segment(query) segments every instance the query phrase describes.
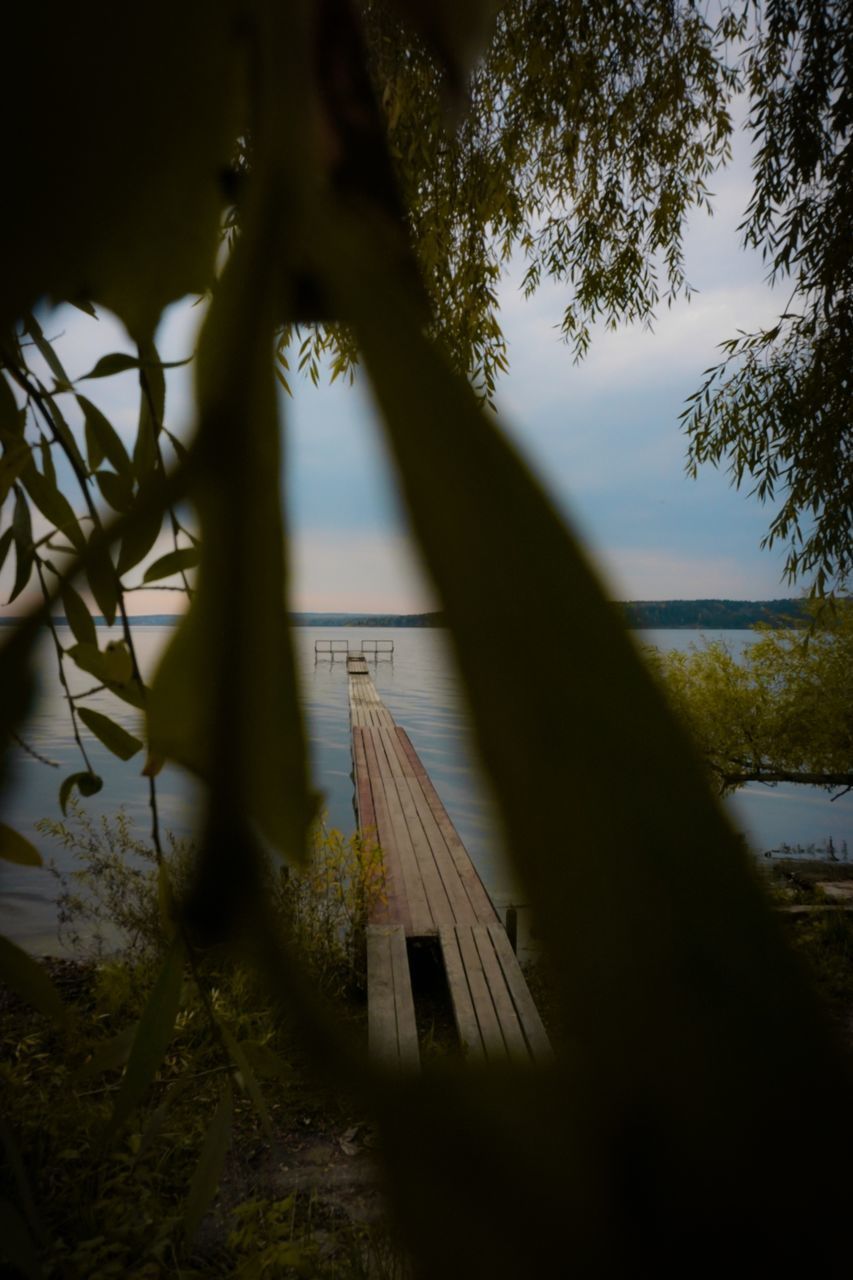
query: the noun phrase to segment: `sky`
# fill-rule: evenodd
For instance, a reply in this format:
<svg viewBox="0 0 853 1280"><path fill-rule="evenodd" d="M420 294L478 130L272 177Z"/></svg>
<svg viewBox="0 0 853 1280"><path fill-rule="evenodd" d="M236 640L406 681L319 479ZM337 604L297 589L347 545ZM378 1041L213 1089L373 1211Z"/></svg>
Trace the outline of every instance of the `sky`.
<svg viewBox="0 0 853 1280"><path fill-rule="evenodd" d="M558 336L564 298L562 287L546 284L530 302L520 296L521 263L514 263L500 292L502 320L509 344L510 372L500 382L497 396L498 424L511 435L566 516L583 535L614 599L646 599L721 597L763 599L798 593L782 582L783 549L759 550L771 513L746 492L733 490L725 473L706 468L695 482L685 475L686 440L677 422L686 397L700 385L703 371L718 359L717 345L740 329L753 329L771 320L785 304L784 293L771 294L759 255L741 250L736 229L750 196L749 155L741 138L731 166L715 178L715 217L695 213L685 243L687 276L696 293L660 312L652 333L638 327L595 331L590 353L579 366ZM300 611L417 612L438 607L408 532L372 410L366 378L358 377L355 385L319 386L294 378L292 399L281 393L286 445L285 495L291 538L293 608ZM104 313L97 322L68 307L41 318L72 378L85 373L105 352L132 348L119 322ZM132 373L82 384L81 389L99 404L127 442L133 439L139 389ZM167 309L157 337L162 357L170 361L191 355L203 309L186 300ZM187 437L192 427L191 372L179 368L168 373L167 422ZM130 596L133 613L174 612L180 604L178 595L144 590ZM10 564L0 577L0 591L9 594Z"/></svg>

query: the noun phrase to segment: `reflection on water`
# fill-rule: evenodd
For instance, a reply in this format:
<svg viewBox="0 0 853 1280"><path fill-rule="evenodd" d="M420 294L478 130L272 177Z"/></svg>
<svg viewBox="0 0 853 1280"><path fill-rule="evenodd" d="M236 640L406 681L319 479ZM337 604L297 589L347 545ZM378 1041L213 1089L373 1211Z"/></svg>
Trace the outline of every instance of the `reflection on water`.
<svg viewBox="0 0 853 1280"><path fill-rule="evenodd" d="M520 896L505 861L484 780L476 767L456 675L450 660L445 632L429 629L302 629L294 632L301 669L314 784L324 793L328 823L349 832L354 824L346 674L343 658L315 660L314 639L348 640L357 647L364 638L394 639L394 658L370 663L377 689L397 721L407 730L499 909ZM39 817L60 818L57 791L62 777L81 767L50 648L45 644L42 663L43 689L25 736L34 748L60 766L50 769L18 751L2 819L31 837L44 854L63 866L63 851L33 830ZM825 793L795 786L768 788L754 786L743 789L729 802L733 816L758 850L825 841L830 835L839 850L846 839L853 850L853 794L833 804ZM47 872L0 862L0 931L39 951L56 950L53 881ZM141 834L149 829L148 783L139 776L139 758L123 765L94 740L89 748L94 769L104 777L104 791L85 802L88 812L96 817L123 805ZM182 771L167 767L157 780L161 825L179 835L191 834L200 805L199 789ZM136 635L143 675L150 676L171 628L139 625ZM140 733L139 714L105 692L92 697L90 705L112 716L133 732ZM695 631L637 632L641 642L680 648L698 640ZM751 641L751 632L708 633L724 639L736 650ZM69 665L73 693L91 687L92 680Z"/></svg>

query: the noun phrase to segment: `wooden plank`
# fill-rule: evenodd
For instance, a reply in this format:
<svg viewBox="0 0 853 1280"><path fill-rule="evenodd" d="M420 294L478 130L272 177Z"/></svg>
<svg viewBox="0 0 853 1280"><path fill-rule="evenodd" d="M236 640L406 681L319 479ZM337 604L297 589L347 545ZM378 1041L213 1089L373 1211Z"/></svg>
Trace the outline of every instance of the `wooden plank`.
<svg viewBox="0 0 853 1280"><path fill-rule="evenodd" d="M353 757L355 769L356 797L358 825L362 832L366 832L372 829L375 833L377 824L366 761L362 729L356 726L353 730Z"/></svg>
<svg viewBox="0 0 853 1280"><path fill-rule="evenodd" d="M534 1061L543 1065L554 1061L554 1053L548 1035L528 987L517 958L501 925L492 925L487 928L523 1030L530 1054Z"/></svg>
<svg viewBox="0 0 853 1280"><path fill-rule="evenodd" d="M448 984L457 1032L463 1054L468 1060L485 1061L485 1052L458 944L455 928L451 926L442 926L439 931L440 948Z"/></svg>
<svg viewBox="0 0 853 1280"><path fill-rule="evenodd" d="M530 1055L524 1034L503 970L496 953L487 925L473 925L471 931L478 952L500 1026L508 1057L515 1062L529 1062Z"/></svg>
<svg viewBox="0 0 853 1280"><path fill-rule="evenodd" d="M383 856L385 875L385 904L376 908L376 920L383 918L401 923L409 934L413 931L412 916L405 877L393 828L388 815L384 792L377 772L375 777L371 777L370 758L372 745L370 730L361 730L361 742L365 757L365 772L369 783L375 819L375 829Z"/></svg>
<svg viewBox="0 0 853 1280"><path fill-rule="evenodd" d="M408 914L407 933L411 936L426 936L435 931L422 882L403 816L390 780L383 777L377 754L374 730L364 731L363 737L378 827L380 844L389 863L395 859L400 871L402 896L405 900Z"/></svg>
<svg viewBox="0 0 853 1280"><path fill-rule="evenodd" d="M404 729L397 725L396 734L413 771L418 780L455 864L477 921L486 924L498 923L497 913L479 876L428 774Z"/></svg>
<svg viewBox="0 0 853 1280"><path fill-rule="evenodd" d="M417 1070L420 1062L414 1006L404 931L400 925L387 926L375 925L367 928L368 1004L368 1038L370 1055L384 1066L401 1071Z"/></svg>
<svg viewBox="0 0 853 1280"><path fill-rule="evenodd" d="M416 1021L405 933L402 926L397 926L389 939L395 1001L399 1063L402 1070L417 1070L419 1065L419 1050Z"/></svg>
<svg viewBox="0 0 853 1280"><path fill-rule="evenodd" d="M371 745L375 753L376 775L382 786L401 862L412 922L412 936L429 936L435 932L436 924L433 909L436 900L435 885L427 882L422 864L414 844L413 835L385 754L381 730L374 730L371 735Z"/></svg>
<svg viewBox="0 0 853 1280"><path fill-rule="evenodd" d="M454 912L429 844L420 821L406 781L399 769L391 739L393 735L384 730L374 737L378 752L382 752L381 767L390 778L402 812L428 903L434 927L454 923Z"/></svg>
<svg viewBox="0 0 853 1280"><path fill-rule="evenodd" d="M438 923L475 923L477 918L456 865L421 786L395 732L383 738L389 755L393 756L398 787L407 789L414 812L414 817L423 833L428 852L422 852L418 855L432 859L442 883L451 914L448 920L432 911Z"/></svg>
<svg viewBox="0 0 853 1280"><path fill-rule="evenodd" d="M506 1060L507 1049L477 947L473 936L472 925L455 925L455 931L462 963L487 1060L492 1061Z"/></svg>
<svg viewBox="0 0 853 1280"><path fill-rule="evenodd" d="M369 1052L372 1058L386 1066L395 1066L399 1060L394 984L387 928L382 926L368 926L367 931L368 1038Z"/></svg>

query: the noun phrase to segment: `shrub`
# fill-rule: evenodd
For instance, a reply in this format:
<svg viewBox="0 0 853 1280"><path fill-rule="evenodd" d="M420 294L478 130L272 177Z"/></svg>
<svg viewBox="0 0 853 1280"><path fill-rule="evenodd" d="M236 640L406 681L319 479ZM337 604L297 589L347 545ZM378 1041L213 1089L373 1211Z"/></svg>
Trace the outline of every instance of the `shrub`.
<svg viewBox="0 0 853 1280"><path fill-rule="evenodd" d="M155 853L150 844L135 833L133 819L122 809L95 822L74 798L69 803L69 816L60 822L42 818L36 827L75 856L76 868L67 872L50 863L60 887L57 899L60 939L78 955L102 960L111 954L121 954L122 968L146 967L164 948ZM282 927L321 987L330 995L365 985L364 933L370 909L385 893L382 854L374 839L358 832L348 837L320 822L314 828L306 867L294 868L278 863L269 867L271 900ZM167 859L170 883L179 898L191 874L196 844L169 834Z"/></svg>

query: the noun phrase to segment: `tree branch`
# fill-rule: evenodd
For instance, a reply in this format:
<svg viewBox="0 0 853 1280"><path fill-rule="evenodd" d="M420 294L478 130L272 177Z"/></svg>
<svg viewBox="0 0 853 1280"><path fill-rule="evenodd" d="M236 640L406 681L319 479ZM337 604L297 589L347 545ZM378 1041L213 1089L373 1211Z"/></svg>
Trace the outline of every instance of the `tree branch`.
<svg viewBox="0 0 853 1280"><path fill-rule="evenodd" d="M752 781L768 784L786 782L823 787L836 787L853 788L853 772L826 773L820 772L804 772L780 770L750 770L730 773L717 768L715 771L722 782L728 787L736 787Z"/></svg>

